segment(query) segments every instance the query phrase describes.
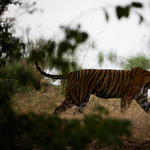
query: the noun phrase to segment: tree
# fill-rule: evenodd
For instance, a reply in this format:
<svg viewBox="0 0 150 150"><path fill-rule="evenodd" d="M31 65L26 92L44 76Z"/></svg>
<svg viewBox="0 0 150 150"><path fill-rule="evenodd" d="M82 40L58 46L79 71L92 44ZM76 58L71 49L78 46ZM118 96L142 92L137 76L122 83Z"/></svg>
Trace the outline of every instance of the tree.
<svg viewBox="0 0 150 150"><path fill-rule="evenodd" d="M5 18L7 19L2 18L3 13L8 10L7 6L10 4L19 5L23 4L19 1L7 0L5 1L1 1L0 6L0 66L4 66L4 67L11 62L16 61L18 61L23 55L25 51L25 45L20 39L13 36L10 30L12 27L14 23L15 19L13 18Z"/></svg>
<svg viewBox="0 0 150 150"><path fill-rule="evenodd" d="M119 20L124 17L127 18L130 16L131 9L132 11L134 8L141 9L143 8L143 4L139 2L131 2L130 4L123 6L118 5L118 6L115 7L116 13L117 16ZM144 16L143 18L142 14L134 12L139 16L139 23L142 23L144 20ZM109 15L106 8L104 10L106 19L108 22L109 18Z"/></svg>

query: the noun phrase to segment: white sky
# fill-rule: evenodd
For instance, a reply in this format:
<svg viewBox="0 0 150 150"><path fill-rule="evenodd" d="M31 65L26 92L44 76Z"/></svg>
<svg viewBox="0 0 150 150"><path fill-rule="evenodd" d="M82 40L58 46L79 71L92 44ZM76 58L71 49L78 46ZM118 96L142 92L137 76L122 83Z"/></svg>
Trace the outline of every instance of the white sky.
<svg viewBox="0 0 150 150"><path fill-rule="evenodd" d="M75 26L79 24L81 25L82 29L88 32L90 36L89 41L90 42L94 41L96 48L91 50L90 48L86 47L86 51L82 52L79 59L81 63L86 52L87 52L83 65L83 68L119 68L117 66L113 66L109 63L106 63L101 67L98 64L98 55L99 51L104 51L102 52L107 53L112 50L115 50L119 56L126 57L136 54L140 52L146 53L148 50L148 42L150 34L150 16L149 18L150 10L150 0L140 0L145 4L143 9L141 11L137 10L133 10L130 15L129 19L122 18L119 22L115 13L115 6L119 4L122 5L130 4L131 0L69 0L48 0L50 1L42 0L30 0L29 3L36 1L37 3L36 7L43 9L43 13L37 12L32 15L28 14L19 14L23 11L14 5L9 8L9 12L7 12L7 16L12 16L17 18L16 23L16 35L22 35L26 38L25 30L27 27L31 27L31 30L29 36L32 39L36 39L40 37L51 38L58 40L62 37L62 30L59 29L59 26L62 25ZM135 12L139 12L143 14L145 18L146 22L139 26L139 18ZM104 11L101 10L104 6L109 14L109 22L106 21ZM83 45L82 49L85 48ZM27 2L26 0L22 2Z"/></svg>

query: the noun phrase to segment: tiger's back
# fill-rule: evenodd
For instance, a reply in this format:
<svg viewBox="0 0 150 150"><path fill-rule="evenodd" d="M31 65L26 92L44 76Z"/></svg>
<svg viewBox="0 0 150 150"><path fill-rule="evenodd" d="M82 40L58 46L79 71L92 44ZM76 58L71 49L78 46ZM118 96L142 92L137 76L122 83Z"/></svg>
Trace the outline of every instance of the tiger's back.
<svg viewBox="0 0 150 150"><path fill-rule="evenodd" d="M72 72L67 80L68 81L66 93L67 94L74 92L76 93L77 98L83 99L86 95L94 94L102 98L120 98L126 94L129 89L131 89L134 85L138 86L142 86L138 83L140 85L136 85L136 82L134 82L136 75L136 70L138 70L138 68L136 68L132 70L99 70L91 69L83 70L75 72ZM79 93L82 93L82 95L79 95Z"/></svg>

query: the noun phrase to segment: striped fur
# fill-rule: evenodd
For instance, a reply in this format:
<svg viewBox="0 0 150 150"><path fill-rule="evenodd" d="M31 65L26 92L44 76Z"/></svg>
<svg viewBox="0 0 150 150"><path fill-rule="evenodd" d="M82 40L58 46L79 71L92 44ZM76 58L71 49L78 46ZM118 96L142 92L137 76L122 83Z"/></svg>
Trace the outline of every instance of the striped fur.
<svg viewBox="0 0 150 150"><path fill-rule="evenodd" d="M133 100L134 99L135 99L137 103L141 106L141 108L145 110L145 112L150 113L150 102L148 102L148 90L150 87L150 72L138 67L136 67L130 70L102 70L88 69L79 71L71 72L65 75L54 75L48 74L41 70L40 66L39 68L37 61L36 66L40 73L45 76L50 78L57 79L66 79L67 81L67 85L66 90L65 99L62 104L55 109L54 114L55 115L57 115L70 108L76 105L76 111L81 113L83 112L91 94L93 94L101 98L106 98L104 99L113 98L121 98L121 112L125 112L128 108Z"/></svg>

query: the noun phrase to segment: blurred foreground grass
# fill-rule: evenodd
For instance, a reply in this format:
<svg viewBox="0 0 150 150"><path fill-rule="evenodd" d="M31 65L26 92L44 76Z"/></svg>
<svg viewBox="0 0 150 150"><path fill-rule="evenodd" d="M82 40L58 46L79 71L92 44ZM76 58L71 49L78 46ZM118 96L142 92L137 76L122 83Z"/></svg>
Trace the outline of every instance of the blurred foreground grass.
<svg viewBox="0 0 150 150"><path fill-rule="evenodd" d="M107 117L119 119L127 119L131 121L133 125L132 128L132 136L130 140L142 141L150 139L150 116L143 111L138 104L134 101L132 103L129 109L126 114L121 114L120 111L120 99L101 99L93 95L92 95L88 104L83 114L79 115L74 115L75 107L74 107L60 115L61 118L70 119L75 119L73 118L79 119L83 119L84 115L88 115L96 113L96 111L94 111L94 108L99 105L103 106L109 110L109 116L105 116ZM53 85L43 84L43 88L39 91L33 90L30 92L26 94L19 94L21 93L15 94L15 95L11 102L13 110L17 113L22 114L26 114L30 112L32 112L36 114L53 114L54 109L59 105L61 104L64 99L64 94L66 93L61 94L61 89L59 86Z"/></svg>

